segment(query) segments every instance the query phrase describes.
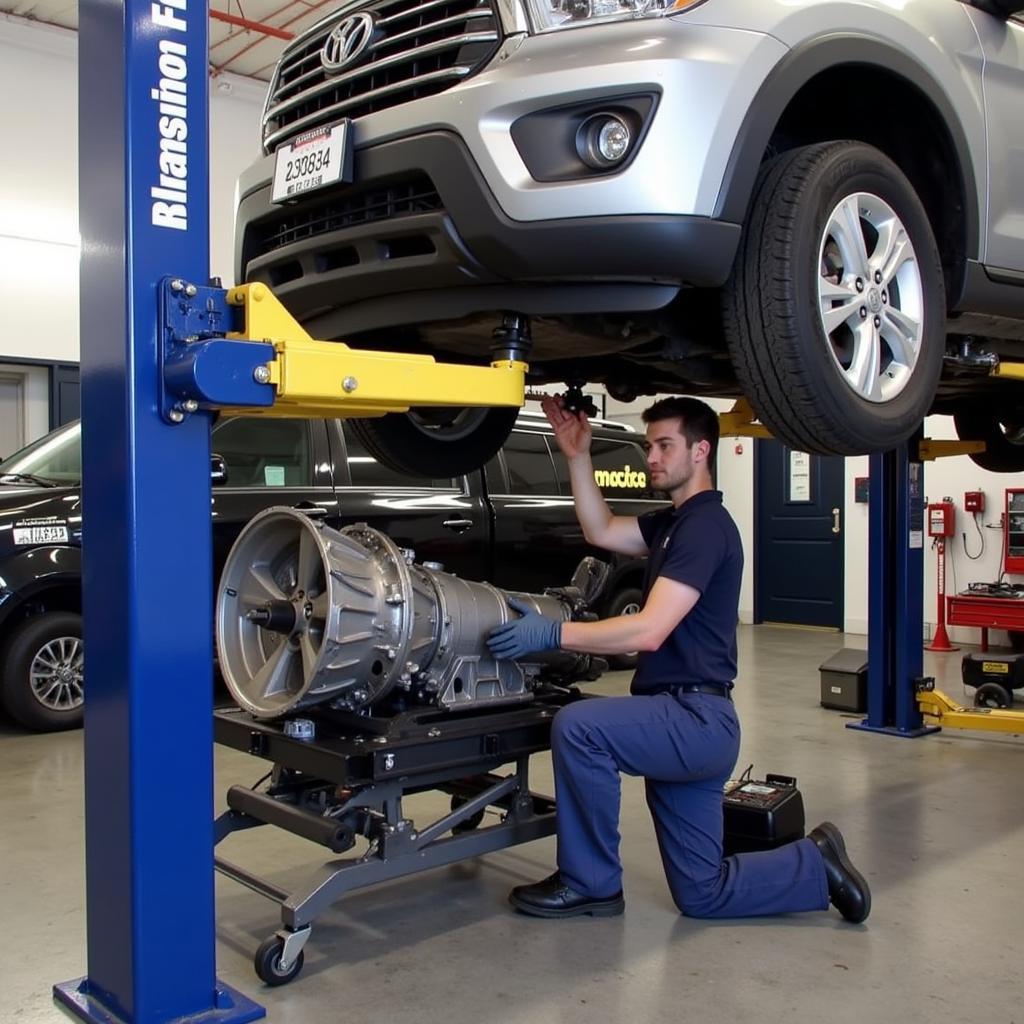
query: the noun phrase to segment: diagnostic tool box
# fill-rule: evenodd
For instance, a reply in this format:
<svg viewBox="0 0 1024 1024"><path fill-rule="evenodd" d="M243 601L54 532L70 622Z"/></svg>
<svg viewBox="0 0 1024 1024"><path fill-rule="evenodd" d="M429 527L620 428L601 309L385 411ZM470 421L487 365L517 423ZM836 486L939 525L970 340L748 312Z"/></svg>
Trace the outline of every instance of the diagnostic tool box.
<svg viewBox="0 0 1024 1024"><path fill-rule="evenodd" d="M805 819L803 801L795 778L782 775L768 774L765 780L754 780L746 777L726 783L724 802L724 854L730 854L772 849L805 837Z"/></svg>

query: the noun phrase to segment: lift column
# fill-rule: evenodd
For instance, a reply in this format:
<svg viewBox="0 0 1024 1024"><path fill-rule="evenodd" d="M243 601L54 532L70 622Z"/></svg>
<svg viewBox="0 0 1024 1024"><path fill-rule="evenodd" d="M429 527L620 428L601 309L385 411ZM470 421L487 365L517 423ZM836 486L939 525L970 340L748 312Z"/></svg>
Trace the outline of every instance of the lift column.
<svg viewBox="0 0 1024 1024"><path fill-rule="evenodd" d="M87 977L55 987L55 999L79 1018L95 1022L248 1021L264 1016L262 1008L217 982L215 972L212 774L212 614L209 415L158 411L158 280L167 274L205 283L208 272L208 5L180 0L83 0L79 5L79 125L84 528L85 735L87 928Z"/></svg>
<svg viewBox="0 0 1024 1024"><path fill-rule="evenodd" d="M913 439L907 446L870 456L869 511L869 611L868 714L862 723L851 723L848 727L914 738L937 730L924 725L917 701L917 684L923 673L923 566L924 532L923 467L917 452L917 442Z"/></svg>

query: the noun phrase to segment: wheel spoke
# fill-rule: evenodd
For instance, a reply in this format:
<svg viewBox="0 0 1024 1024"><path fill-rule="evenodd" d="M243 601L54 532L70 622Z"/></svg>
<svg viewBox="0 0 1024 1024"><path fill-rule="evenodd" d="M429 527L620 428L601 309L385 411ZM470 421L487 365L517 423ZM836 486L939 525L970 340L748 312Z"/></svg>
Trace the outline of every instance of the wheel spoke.
<svg viewBox="0 0 1024 1024"><path fill-rule="evenodd" d="M59 679L52 677L48 677L33 682L33 689L41 703L49 703L52 694L60 688L60 683Z"/></svg>
<svg viewBox="0 0 1024 1024"><path fill-rule="evenodd" d="M300 641L300 646L304 678L307 683L314 675L317 656L317 652L314 648L312 640L308 632L304 632L301 636Z"/></svg>
<svg viewBox="0 0 1024 1024"><path fill-rule="evenodd" d="M920 323L912 317L897 309L890 308L884 313L882 335L888 345L894 360L907 368L912 368L916 362L918 342L920 335Z"/></svg>
<svg viewBox="0 0 1024 1024"><path fill-rule="evenodd" d="M265 564L256 564L249 567L242 584L240 598L242 605L256 606L265 604L269 600L288 600L288 597L274 579L270 572L269 567Z"/></svg>
<svg viewBox="0 0 1024 1024"><path fill-rule="evenodd" d="M263 699L279 693L284 692L288 689L287 682L291 663L294 651L284 642L270 657L261 669L253 676L251 689L260 692Z"/></svg>
<svg viewBox="0 0 1024 1024"><path fill-rule="evenodd" d="M834 238L842 254L847 276L852 274L867 277L869 270L869 261L860 220L858 196L849 196L837 208L828 229Z"/></svg>
<svg viewBox="0 0 1024 1024"><path fill-rule="evenodd" d="M879 394L880 354L880 338L871 321L865 321L854 330L855 342L854 358L847 373L848 378L858 394L869 400L876 400Z"/></svg>
<svg viewBox="0 0 1024 1024"><path fill-rule="evenodd" d="M896 218L888 218L878 226L879 236L871 262L881 273L881 287L888 287L902 266L909 260L914 259L914 252L904 228Z"/></svg>
<svg viewBox="0 0 1024 1024"><path fill-rule="evenodd" d="M53 673L60 667L61 661L54 652L51 645L47 645L37 653L33 661L33 672L42 672Z"/></svg>
<svg viewBox="0 0 1024 1024"><path fill-rule="evenodd" d="M821 313L822 321L826 334L831 335L833 331L849 319L851 329L855 329L859 324L861 319L859 313L862 303L859 297L855 294L851 295L848 291L844 291L845 300L841 305L831 306L831 299L822 294L822 306Z"/></svg>

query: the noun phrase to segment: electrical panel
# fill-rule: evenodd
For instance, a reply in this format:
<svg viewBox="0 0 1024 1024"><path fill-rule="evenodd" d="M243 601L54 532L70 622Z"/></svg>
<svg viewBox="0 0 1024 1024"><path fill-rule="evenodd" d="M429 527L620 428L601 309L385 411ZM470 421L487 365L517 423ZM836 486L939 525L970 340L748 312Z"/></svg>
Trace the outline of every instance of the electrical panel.
<svg viewBox="0 0 1024 1024"><path fill-rule="evenodd" d="M1005 496L1004 549L1004 568L1007 573L1024 573L1024 489L1006 489Z"/></svg>
<svg viewBox="0 0 1024 1024"><path fill-rule="evenodd" d="M964 511L971 513L983 513L985 504L984 499L984 493L980 491L967 491L964 495Z"/></svg>
<svg viewBox="0 0 1024 1024"><path fill-rule="evenodd" d="M931 503L927 506L928 520L928 535L932 537L952 537L955 533L955 508L951 500L944 500L940 502Z"/></svg>

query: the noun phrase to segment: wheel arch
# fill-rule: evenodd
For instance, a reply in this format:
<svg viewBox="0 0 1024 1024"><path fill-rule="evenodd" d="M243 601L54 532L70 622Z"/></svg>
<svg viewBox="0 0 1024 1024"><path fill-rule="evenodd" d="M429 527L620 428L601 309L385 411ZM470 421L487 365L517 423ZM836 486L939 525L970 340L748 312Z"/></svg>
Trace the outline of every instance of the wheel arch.
<svg viewBox="0 0 1024 1024"><path fill-rule="evenodd" d="M54 552L62 553L73 551L70 560L76 562L76 566L65 565L56 571L41 575L22 559L15 559L5 565L5 580L8 586L8 599L0 603L0 644L4 643L18 623L35 614L53 611L67 611L82 614L80 563L80 553L75 549L53 548ZM64 561L69 560L65 554Z"/></svg>
<svg viewBox="0 0 1024 1024"><path fill-rule="evenodd" d="M980 251L980 219L977 200L977 182L966 135L950 98L929 71L907 54L881 40L850 34L838 34L794 48L768 77L748 109L730 155L713 216L739 224L745 221L758 171L763 160L789 148L846 137L874 145L896 163L911 182L924 205L942 256L949 307L953 307L963 288L968 258L977 258ZM866 94L883 91L888 103L896 96L913 110L895 124L882 123L864 132L865 117L855 118L849 91L833 88L855 66L858 74L857 102ZM832 88L845 105L830 114L824 131L819 111L821 90ZM907 136L906 123L924 124L921 135Z"/></svg>

